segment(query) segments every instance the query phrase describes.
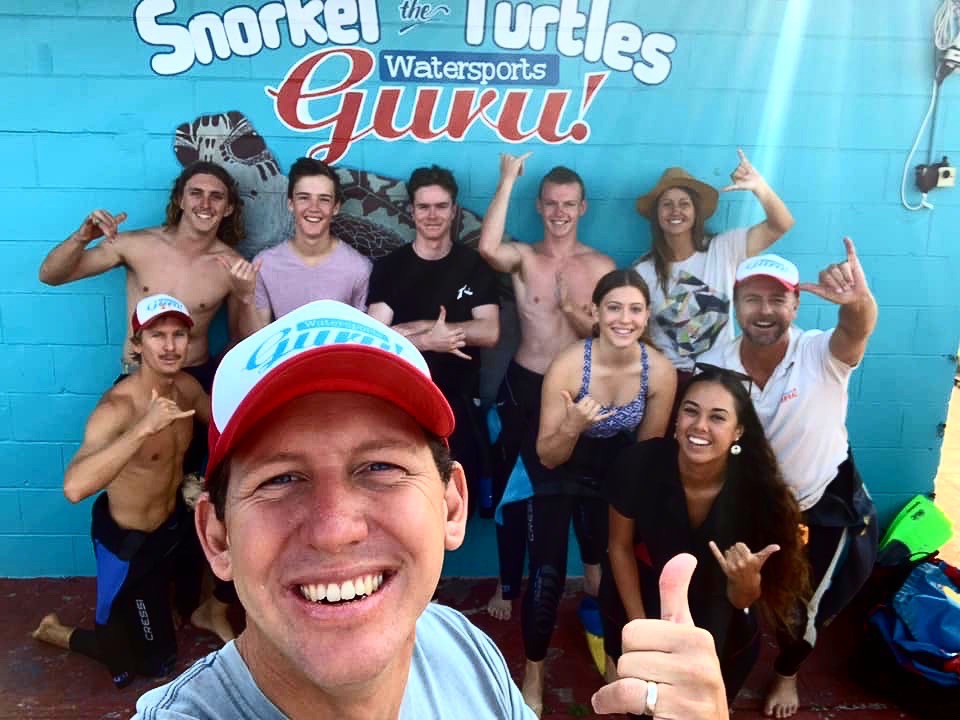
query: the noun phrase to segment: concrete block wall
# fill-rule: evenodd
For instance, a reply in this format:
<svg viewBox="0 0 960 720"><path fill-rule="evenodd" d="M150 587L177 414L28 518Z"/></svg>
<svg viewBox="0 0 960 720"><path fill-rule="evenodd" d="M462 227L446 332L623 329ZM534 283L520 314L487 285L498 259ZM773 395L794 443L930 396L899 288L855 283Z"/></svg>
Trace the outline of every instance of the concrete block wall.
<svg viewBox="0 0 960 720"><path fill-rule="evenodd" d="M909 213L898 204L902 166L929 101L933 73L932 22L937 0L835 0L829 3L776 0L689 0L685 3L612 0L609 21L624 20L677 38L670 77L658 86L642 86L627 73L612 72L584 116L592 131L586 144L547 145L534 140L512 148L514 152L535 151L509 214L508 229L518 238L538 240L540 222L532 206L538 177L556 163L575 167L586 179L589 205L580 235L624 264L646 251L648 226L633 210L633 200L652 185L665 166L680 165L717 186L725 185L740 146L780 193L797 217L797 225L775 248L796 260L806 280L841 255L843 234L854 237L881 307L880 325L851 384L850 431L858 462L885 519L913 493L932 490L960 332L957 297L960 190L940 190L931 196L935 210ZM194 67L178 76L158 76L149 69L153 49L139 39L132 20L135 3L118 0L7 0L0 4L0 155L7 159L0 167L0 266L6 270L0 292L0 528L0 576L89 574L94 570L89 540L89 501L72 507L61 495L62 472L79 445L85 418L118 371L120 345L126 330L122 271L52 289L35 279L41 258L96 206L129 213L129 228L158 223L178 164L171 149L174 128L200 114L237 110L246 114L285 168L322 137L288 131L279 121L263 87L276 87L290 67L317 47L294 48L282 28L280 48ZM482 213L496 184L497 152L511 149L479 125L462 142L365 139L354 144L342 164L402 178L420 163L435 162L453 167L462 186L462 204ZM399 2L378 1L381 41L368 49L464 50L463 3L448 3L453 12L400 37ZM933 150L960 161L960 77L951 77L942 88ZM448 568L458 574L494 574L493 534L484 528ZM709 226L717 230L758 221L760 207L750 195L726 194ZM605 69L580 58L560 57L560 79L577 100L584 74ZM804 296L799 323L807 327L831 327L837 316L833 305ZM222 12L240 2L188 0L162 21L183 23L200 11ZM557 54L552 32L543 53ZM914 164L925 160L925 138ZM578 6L585 14L594 3L580 0ZM364 87L376 90L375 74Z"/></svg>

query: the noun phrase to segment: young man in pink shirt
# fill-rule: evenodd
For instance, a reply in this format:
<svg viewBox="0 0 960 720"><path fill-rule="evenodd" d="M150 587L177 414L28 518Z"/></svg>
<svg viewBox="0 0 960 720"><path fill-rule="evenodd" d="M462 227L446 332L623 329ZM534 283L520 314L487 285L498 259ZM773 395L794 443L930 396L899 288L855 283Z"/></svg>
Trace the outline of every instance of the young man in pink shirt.
<svg viewBox="0 0 960 720"><path fill-rule="evenodd" d="M294 236L290 240L260 252L246 271L248 275L257 275L251 301L255 303L258 325L247 329L247 335L308 302L321 299L333 299L366 311L367 288L372 262L331 233L331 220L339 211L343 197L340 182L335 170L322 161L305 157L297 160L289 170L288 205L294 217Z"/></svg>

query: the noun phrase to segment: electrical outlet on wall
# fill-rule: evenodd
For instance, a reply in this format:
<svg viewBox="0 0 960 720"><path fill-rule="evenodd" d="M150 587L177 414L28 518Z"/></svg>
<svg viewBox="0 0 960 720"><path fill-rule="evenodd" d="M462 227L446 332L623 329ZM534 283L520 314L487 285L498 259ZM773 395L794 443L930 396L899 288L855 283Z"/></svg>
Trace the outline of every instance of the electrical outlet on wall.
<svg viewBox="0 0 960 720"><path fill-rule="evenodd" d="M956 169L948 164L942 163L938 165L938 177L936 186L940 188L947 187L954 187L956 180Z"/></svg>

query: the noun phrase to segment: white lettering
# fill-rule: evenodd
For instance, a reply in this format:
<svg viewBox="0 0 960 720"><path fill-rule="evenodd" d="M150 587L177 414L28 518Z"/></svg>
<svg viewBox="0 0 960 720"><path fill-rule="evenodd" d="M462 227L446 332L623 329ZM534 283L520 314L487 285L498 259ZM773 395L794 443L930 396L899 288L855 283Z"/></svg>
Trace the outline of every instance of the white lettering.
<svg viewBox="0 0 960 720"><path fill-rule="evenodd" d="M529 36L528 44L531 49L539 51L545 49L547 42L547 32L550 25L559 24L560 18L560 9L550 6L541 6L536 8L533 12L530 23Z"/></svg>
<svg viewBox="0 0 960 720"><path fill-rule="evenodd" d="M589 63L601 62L612 70L630 72L644 84L659 84L667 78L671 69L670 54L676 49L676 38L665 33L650 33L645 37L642 28L635 23L622 21L610 23L610 0L587 0L587 8L581 11L581 0L560 0L559 5L539 5L535 8L531 2L514 3L510 0L499 0L493 8L493 42L502 49L517 50L528 48L535 51L546 50L549 35L555 30L557 52L566 57L582 56ZM479 46L485 39L484 30L487 19L487 0L467 0L466 43ZM582 38L576 35L582 30Z"/></svg>
<svg viewBox="0 0 960 720"><path fill-rule="evenodd" d="M258 17L256 11L250 7L240 6L229 10L224 14L223 21L228 43L235 53L242 56L254 56L263 48L263 41Z"/></svg>
<svg viewBox="0 0 960 720"><path fill-rule="evenodd" d="M221 18L214 13L207 13L196 14L190 21L188 26L195 50L197 61L205 65L210 64L213 60L213 54L222 59L230 58L231 48Z"/></svg>
<svg viewBox="0 0 960 720"><path fill-rule="evenodd" d="M584 50L584 44L582 40L574 37L574 31L585 26L588 18L578 9L578 0L562 0L557 33L557 47L559 52L568 57L575 57L582 54ZM572 10L566 6L573 5Z"/></svg>
<svg viewBox="0 0 960 720"><path fill-rule="evenodd" d="M380 27L376 0L287 0L268 2L257 10L243 4L228 9L221 15L209 11L196 14L185 25L172 22L159 23L158 19L177 11L176 0L141 0L135 8L135 27L140 38L148 45L172 48L155 54L150 60L151 70L160 75L174 75L190 69L194 63L209 64L216 58L225 60L233 56L249 57L258 54L263 48L276 49L281 45L280 21L285 19L289 43L302 48L308 41L314 44L354 45L361 41L374 44L380 40Z"/></svg>
<svg viewBox="0 0 960 720"><path fill-rule="evenodd" d="M633 55L640 50L643 43L643 36L641 30L636 26L630 23L620 22L614 22L607 30L603 53L603 62L612 69L619 71L630 71L634 65Z"/></svg>
<svg viewBox="0 0 960 720"><path fill-rule="evenodd" d="M486 0L468 0L467 5L466 30L465 40L468 45L474 46L478 46L482 44L484 40L484 36L486 9Z"/></svg>
<svg viewBox="0 0 960 720"><path fill-rule="evenodd" d="M135 25L139 36L145 43L155 46L168 46L173 49L168 52L157 53L151 59L151 70L160 75L175 75L186 71L194 64L195 58L189 31L184 27L173 24L158 24L157 18L172 13L176 8L175 0L142 0L135 8Z"/></svg>
<svg viewBox="0 0 960 720"><path fill-rule="evenodd" d="M633 74L639 81L649 85L661 84L669 75L671 68L671 61L668 55L676 49L677 43L673 36L662 33L650 33L645 39L641 48L641 54L642 62L638 62L634 65Z"/></svg>

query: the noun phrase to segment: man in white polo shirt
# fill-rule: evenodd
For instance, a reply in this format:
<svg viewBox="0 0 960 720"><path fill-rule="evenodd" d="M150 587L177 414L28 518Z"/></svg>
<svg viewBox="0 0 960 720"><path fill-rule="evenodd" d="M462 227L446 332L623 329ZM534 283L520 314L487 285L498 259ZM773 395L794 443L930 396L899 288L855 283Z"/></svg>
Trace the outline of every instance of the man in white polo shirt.
<svg viewBox="0 0 960 720"><path fill-rule="evenodd" d="M736 274L734 296L737 319L743 334L734 341L715 347L701 357L699 363L715 365L749 375L751 397L786 480L796 494L809 531L808 552L812 595L800 616L805 625L796 627L796 637L777 637L781 652L774 665L776 674L764 704L765 715L783 718L798 711L797 671L816 643L817 629L837 614L850 600L868 576L876 554L877 530L875 510L852 460L846 429L849 377L862 358L879 313L851 239L845 237L846 261L832 264L820 273L818 283L800 283L796 265L774 254L759 255L742 262ZM837 326L829 331L794 329L801 289L840 305Z"/></svg>

